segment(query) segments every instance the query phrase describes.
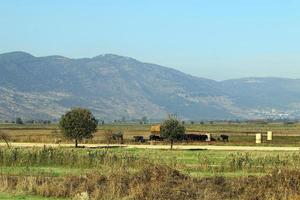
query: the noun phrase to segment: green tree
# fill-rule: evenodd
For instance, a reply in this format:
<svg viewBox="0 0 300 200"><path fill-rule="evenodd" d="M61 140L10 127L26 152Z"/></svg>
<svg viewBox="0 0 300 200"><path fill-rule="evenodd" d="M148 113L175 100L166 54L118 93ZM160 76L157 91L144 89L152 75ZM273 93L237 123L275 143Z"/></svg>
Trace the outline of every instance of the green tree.
<svg viewBox="0 0 300 200"><path fill-rule="evenodd" d="M78 141L80 141L83 139L88 139L93 137L93 133L97 132L96 131L98 122L97 121L93 115L88 109L80 108L75 108L70 111L69 111L64 115L62 117L59 124L61 131L66 138L70 139L75 140L75 147L78 147Z"/></svg>
<svg viewBox="0 0 300 200"><path fill-rule="evenodd" d="M19 117L17 118L16 119L16 124L23 124L23 120Z"/></svg>
<svg viewBox="0 0 300 200"><path fill-rule="evenodd" d="M160 136L170 141L171 146L171 150L173 147L174 140L182 140L185 136L185 129L184 125L181 124L178 120L171 118L169 119L164 121L161 126L160 131Z"/></svg>

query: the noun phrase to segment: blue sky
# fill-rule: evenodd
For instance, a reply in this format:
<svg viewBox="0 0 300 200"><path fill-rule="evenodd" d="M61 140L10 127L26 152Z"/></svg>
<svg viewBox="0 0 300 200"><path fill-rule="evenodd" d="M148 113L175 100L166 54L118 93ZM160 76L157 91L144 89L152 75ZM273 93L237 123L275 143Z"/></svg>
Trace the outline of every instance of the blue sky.
<svg viewBox="0 0 300 200"><path fill-rule="evenodd" d="M54 55L61 55L73 58L86 57L92 57L100 54L111 53L133 57L142 61L155 63L178 69L184 72L197 76L218 80L254 76L268 76L300 78L300 1L292 0L204 0L116 0L4 0L0 2L0 53L19 50L28 52L37 56Z"/></svg>

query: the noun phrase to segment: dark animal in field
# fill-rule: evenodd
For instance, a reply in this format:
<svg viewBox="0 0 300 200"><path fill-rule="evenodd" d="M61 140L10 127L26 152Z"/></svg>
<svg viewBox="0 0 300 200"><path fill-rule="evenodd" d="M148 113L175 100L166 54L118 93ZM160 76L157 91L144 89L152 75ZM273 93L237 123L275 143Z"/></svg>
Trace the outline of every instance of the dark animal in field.
<svg viewBox="0 0 300 200"><path fill-rule="evenodd" d="M150 135L149 138L150 141L163 141L163 138L157 135Z"/></svg>
<svg viewBox="0 0 300 200"><path fill-rule="evenodd" d="M185 140L186 138L186 140L199 141L206 141L208 138L208 136L206 135L190 134L186 134Z"/></svg>
<svg viewBox="0 0 300 200"><path fill-rule="evenodd" d="M227 135L220 135L221 140L225 142L229 142L229 136Z"/></svg>
<svg viewBox="0 0 300 200"><path fill-rule="evenodd" d="M144 143L145 141L144 137L142 136L135 136L133 137L135 142L137 142Z"/></svg>
<svg viewBox="0 0 300 200"><path fill-rule="evenodd" d="M111 137L113 139L111 140L116 140L120 143L123 144L123 133L121 132L116 132L118 133L113 133Z"/></svg>
<svg viewBox="0 0 300 200"><path fill-rule="evenodd" d="M216 141L216 139L215 138L211 138L211 141Z"/></svg>

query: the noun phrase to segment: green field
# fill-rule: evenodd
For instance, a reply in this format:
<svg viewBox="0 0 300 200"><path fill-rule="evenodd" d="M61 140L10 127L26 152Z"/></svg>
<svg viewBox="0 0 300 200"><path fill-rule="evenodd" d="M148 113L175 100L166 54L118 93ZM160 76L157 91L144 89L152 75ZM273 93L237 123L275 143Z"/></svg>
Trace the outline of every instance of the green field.
<svg viewBox="0 0 300 200"><path fill-rule="evenodd" d="M288 177L294 172L298 173L300 162L300 152L248 152L196 150L156 150L115 148L111 149L83 149L61 148L16 148L12 149L0 148L0 186L5 193L3 198L12 192L58 198L69 198L86 191L90 191L90 195L97 199L124 199L129 198L127 192L134 190L136 196L145 195L149 198L154 194L144 191L150 183L153 190L159 190L154 183L170 189L174 181L181 187L189 183L194 191L204 181L210 183L200 188L213 191L215 187L219 187L218 180L222 177L230 186L242 181L246 185L248 180L262 181L271 179L276 182L272 177L280 171L286 171ZM236 192L235 187L227 189L232 192ZM220 190L221 194L228 195L227 191ZM17 195L14 199L24 198ZM165 199L160 196L153 199ZM293 175L295 181L300 181ZM188 192L188 188L181 189ZM279 184L279 188L284 187ZM37 199L41 197L31 197Z"/></svg>
<svg viewBox="0 0 300 200"><path fill-rule="evenodd" d="M2 158L0 157L2 164L0 170L1 174L20 176L19 175L27 176L34 175L49 176L53 177L71 175L78 175L90 172L96 171L100 168L106 170L108 163L98 163L102 156L106 156L110 159L116 157L127 159L128 165L128 170L134 171L136 166L133 164L142 162L168 166L177 170L186 175L193 177L203 177L220 176L231 177L236 176L261 175L269 173L275 168L273 167L296 169L300 166L300 153L290 152L252 152L216 151L202 150L198 151L184 150L157 150L135 149L127 149L119 148L107 150L74 150L65 148L57 149L49 149L43 150L26 148L28 149L16 149L14 152L0 151ZM46 153L44 160L38 160L36 156L41 156ZM51 160L47 156L57 157L56 160ZM111 165L116 164L109 160ZM13 163L11 159L17 159Z"/></svg>

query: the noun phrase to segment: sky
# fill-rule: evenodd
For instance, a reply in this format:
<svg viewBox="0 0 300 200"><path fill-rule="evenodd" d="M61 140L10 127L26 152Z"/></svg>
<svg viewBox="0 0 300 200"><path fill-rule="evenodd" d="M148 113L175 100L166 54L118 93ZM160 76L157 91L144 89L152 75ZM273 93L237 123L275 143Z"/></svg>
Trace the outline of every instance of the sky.
<svg viewBox="0 0 300 200"><path fill-rule="evenodd" d="M92 57L102 54L111 53L134 58L144 62L154 63L174 68L192 75L217 80L221 80L246 77L277 77L300 78L300 1L296 0L180 0L42 0L0 0L0 53L15 51L25 51L36 56L60 55L72 58Z"/></svg>

